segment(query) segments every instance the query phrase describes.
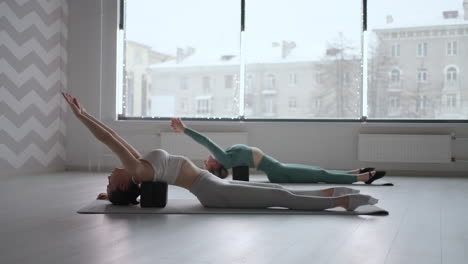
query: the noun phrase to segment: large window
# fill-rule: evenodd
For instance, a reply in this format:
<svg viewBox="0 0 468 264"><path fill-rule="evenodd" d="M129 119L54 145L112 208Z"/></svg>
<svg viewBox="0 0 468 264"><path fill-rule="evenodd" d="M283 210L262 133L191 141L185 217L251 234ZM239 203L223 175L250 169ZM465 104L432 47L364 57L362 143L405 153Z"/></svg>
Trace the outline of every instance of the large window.
<svg viewBox="0 0 468 264"><path fill-rule="evenodd" d="M347 118L356 119L360 118L362 68L361 67L361 0L294 0L284 1L256 0L246 2L245 49L246 75L264 76L264 82L256 89L250 102L253 110L245 114L246 118L262 118L266 116L273 118Z"/></svg>
<svg viewBox="0 0 468 264"><path fill-rule="evenodd" d="M130 0L125 3L126 18L125 23L125 73L133 72L135 76L145 75L152 88L146 95L147 100L151 101L151 109L146 110L146 116L153 117L169 117L173 116L188 117L234 117L239 116L239 82L238 78L240 70L239 64L240 58L240 16L241 12L239 0L225 0L221 1L211 0L140 0L136 1ZM132 109L143 108L142 100L134 99ZM140 96L141 91L137 90L140 86L134 85L132 97ZM126 111L124 115L131 116L138 111ZM227 97L231 98L230 102L223 100ZM138 53L139 59L134 59Z"/></svg>
<svg viewBox="0 0 468 264"><path fill-rule="evenodd" d="M125 10L124 72L125 82L119 99L122 103L121 117L174 117L253 119L349 119L358 120L364 117L368 119L468 119L468 85L463 73L468 70L468 21L463 0L374 0L370 1L354 0L170 0L126 1ZM363 31L363 17L367 18L367 30ZM367 3L367 9L362 8L363 3Z"/></svg>
<svg viewBox="0 0 468 264"><path fill-rule="evenodd" d="M462 72L468 69L468 34L468 5L462 0L410 0L368 0L368 40L366 44L368 57L367 64L367 108L368 119L403 119L422 120L449 119L454 120L461 119L468 120L468 79L462 77Z"/></svg>

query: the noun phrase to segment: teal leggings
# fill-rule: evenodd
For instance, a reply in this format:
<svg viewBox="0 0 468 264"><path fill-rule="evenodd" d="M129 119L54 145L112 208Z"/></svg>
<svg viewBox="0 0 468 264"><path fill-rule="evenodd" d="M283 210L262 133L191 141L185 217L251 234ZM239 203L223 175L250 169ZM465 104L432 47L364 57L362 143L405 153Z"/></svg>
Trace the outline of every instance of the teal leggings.
<svg viewBox="0 0 468 264"><path fill-rule="evenodd" d="M358 181L356 174L351 174L350 172L333 170L326 170L319 167L296 164L284 164L267 155L264 155L257 169L258 170L264 172L267 176L270 182L277 183L319 183L348 184L353 183Z"/></svg>

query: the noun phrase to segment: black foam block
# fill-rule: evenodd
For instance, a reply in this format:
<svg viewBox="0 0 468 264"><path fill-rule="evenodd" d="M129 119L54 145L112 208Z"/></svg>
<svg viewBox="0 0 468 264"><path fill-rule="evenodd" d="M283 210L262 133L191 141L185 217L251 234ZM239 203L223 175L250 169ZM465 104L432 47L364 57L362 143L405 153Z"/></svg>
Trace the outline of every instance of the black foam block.
<svg viewBox="0 0 468 264"><path fill-rule="evenodd" d="M249 167L247 166L238 166L232 168L233 174L233 180L248 181L249 181Z"/></svg>
<svg viewBox="0 0 468 264"><path fill-rule="evenodd" d="M142 207L164 208L167 204L168 190L168 184L163 182L144 182L141 184L140 205Z"/></svg>

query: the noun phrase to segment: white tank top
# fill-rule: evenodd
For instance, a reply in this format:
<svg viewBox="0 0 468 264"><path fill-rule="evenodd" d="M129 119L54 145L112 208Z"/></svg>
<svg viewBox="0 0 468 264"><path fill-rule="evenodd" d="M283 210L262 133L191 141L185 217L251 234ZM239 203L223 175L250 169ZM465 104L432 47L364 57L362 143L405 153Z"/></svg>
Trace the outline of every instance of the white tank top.
<svg viewBox="0 0 468 264"><path fill-rule="evenodd" d="M181 163L187 159L183 156L171 155L166 151L162 149L156 149L144 155L142 159L146 160L152 165L154 170L153 181L156 182L156 181L168 183L173 185L175 183L180 171Z"/></svg>

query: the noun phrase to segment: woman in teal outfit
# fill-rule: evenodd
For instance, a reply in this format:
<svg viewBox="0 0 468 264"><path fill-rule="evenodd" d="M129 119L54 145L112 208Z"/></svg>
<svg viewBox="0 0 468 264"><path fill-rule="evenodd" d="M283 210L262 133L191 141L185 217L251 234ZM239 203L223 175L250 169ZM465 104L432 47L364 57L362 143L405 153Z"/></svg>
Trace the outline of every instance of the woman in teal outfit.
<svg viewBox="0 0 468 264"><path fill-rule="evenodd" d="M376 173L373 168L359 169L348 171L326 170L319 167L296 164L288 164L282 163L264 153L259 148L238 144L234 145L224 150L211 140L205 136L189 128L182 122L180 118L175 118L171 120L171 127L174 132L186 134L194 140L208 149L212 154L204 161L205 169L221 178L225 178L228 174L227 169L239 166L247 166L250 168L254 168L265 173L270 181L276 183L316 183L320 182L338 184L349 184L361 181L370 184L377 179L381 178L386 174L383 172Z"/></svg>

